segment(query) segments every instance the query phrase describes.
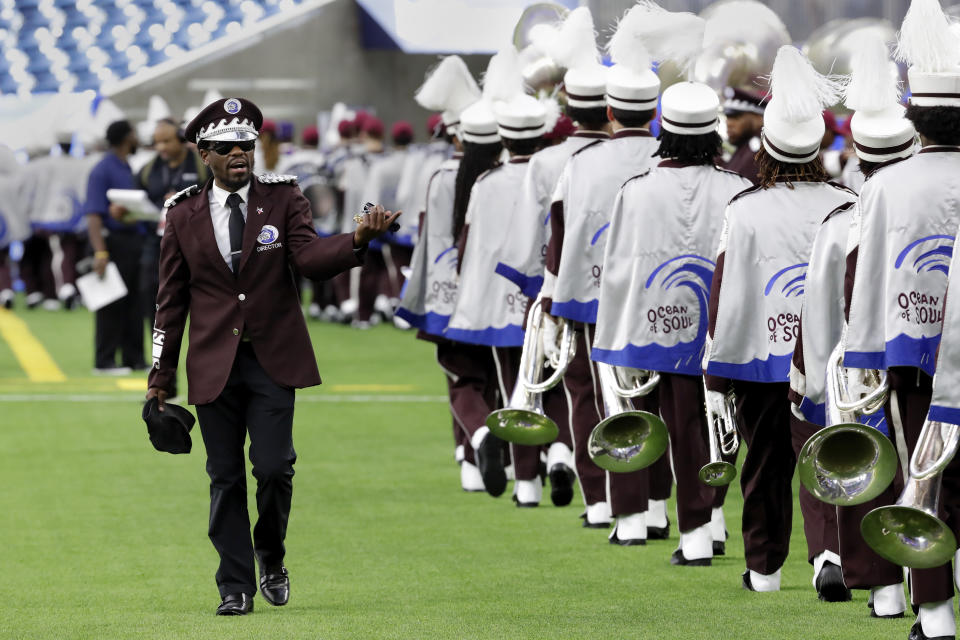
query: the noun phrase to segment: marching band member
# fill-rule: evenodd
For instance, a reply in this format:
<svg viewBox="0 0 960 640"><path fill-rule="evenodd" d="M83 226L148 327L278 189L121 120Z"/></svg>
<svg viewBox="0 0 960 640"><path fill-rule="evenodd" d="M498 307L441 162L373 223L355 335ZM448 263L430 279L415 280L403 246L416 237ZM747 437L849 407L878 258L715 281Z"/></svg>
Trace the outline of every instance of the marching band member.
<svg viewBox="0 0 960 640"><path fill-rule="evenodd" d="M492 98L497 132L510 156L509 160L479 177L473 186L459 243L461 267L457 300L445 333L448 339L486 347L491 350L502 403L506 405L516 381L524 333L523 326L528 302L517 286L494 275L499 256L498 247L505 230L511 230L529 157L542 146L542 136L553 124L547 125L545 108L534 98L524 94L516 50L511 46L494 56L484 80L484 96ZM516 479L514 498L518 506L537 506L543 487L539 477L539 449L528 447L525 453L516 445L510 445ZM481 422L471 436L471 442L479 458L478 462L487 491L495 497L504 491L506 478L497 456L502 442Z"/></svg>
<svg viewBox="0 0 960 640"><path fill-rule="evenodd" d="M457 291L457 261L453 221L455 187L463 148L460 140L459 125L460 113L480 98L480 90L462 59L457 56L450 56L443 59L417 91L414 99L424 108L443 111L444 133L450 139L458 151L434 172L428 184L425 207L419 227L419 237L411 262L411 271L397 315L418 329L418 338L436 343L437 360L447 379L456 447L455 458L460 465L461 485L465 491L483 491L484 487L467 434L469 430L457 408L457 383L463 377L468 377L468 372L461 370L460 345L444 338L443 333L453 309ZM473 418L482 421L484 416Z"/></svg>
<svg viewBox="0 0 960 640"><path fill-rule="evenodd" d="M679 565L711 565L714 538L711 529L715 489L700 481L699 470L709 459L701 367L707 323L707 304L713 264L711 257L719 241L723 209L733 196L751 186L750 181L713 165L723 143L717 133L719 102L715 91L703 83L682 82L667 89L661 99L662 131L656 156L663 158L657 166L625 183L615 202L604 260L596 333L591 358L612 365L661 372L657 390L661 414L670 432L672 466L676 479L680 544L670 561ZM719 526L719 542L725 542L724 526Z"/></svg>
<svg viewBox="0 0 960 640"><path fill-rule="evenodd" d="M844 322L844 272L851 241L856 245L857 229L850 227L856 216L856 203L846 203L833 211L824 220L815 238L806 275L800 326L792 361L790 398L809 425L826 426L826 369L829 355L841 338ZM916 134L911 122L903 117L904 109L899 103L896 69L888 57L885 41L879 35L861 43L860 51L854 59L851 81L845 90L846 106L855 111L851 121L852 136L861 171L868 179L881 168L899 162L913 154ZM842 584L851 589L870 589L873 605L871 614L876 617L902 617L905 607L902 568L875 554L864 541L860 531L860 521L872 508L893 502L895 495L893 485L883 495L861 505L836 507L839 558L829 551L831 566L825 566L824 571L842 571L842 581L832 580L833 592L825 596L847 598L847 590L839 588ZM799 499L806 509L832 509L801 486ZM802 434L794 431L795 448ZM817 532L808 532L808 539Z"/></svg>
<svg viewBox="0 0 960 640"><path fill-rule="evenodd" d="M913 157L876 173L864 186L860 196L859 242L844 350L846 367L886 370L890 397L887 421L898 434L898 447L904 460L913 453L929 407L931 420L957 421L949 410L946 387L938 387L938 397L931 407L932 376L942 325L942 306L947 287L947 258L952 252L960 214L956 185L960 164L960 42L936 0L913 0L901 29L897 58L909 63L908 75L912 92L906 114L919 134L923 148ZM956 631L953 603L953 574L949 563L937 568L910 571L911 601L920 610L910 638L953 638ZM942 505L954 505L957 497L957 458L944 473ZM946 373L952 358L948 343L942 361Z"/></svg>
<svg viewBox="0 0 960 640"><path fill-rule="evenodd" d="M787 383L802 298L803 284L810 248L824 214L855 198L854 193L828 182L818 155L824 131L822 108L837 101L839 84L818 74L798 49L788 45L778 51L771 78L773 97L765 111L761 150L758 154L761 183L735 197L729 202L711 288L708 345L704 363L707 375L707 400L719 414L726 393L735 390L738 427L748 448L741 472L741 487L744 495L743 532L747 570L743 574L743 587L756 591L775 591L780 589L780 571L788 552L792 518L792 478L795 461L790 432L798 421L791 415ZM829 543L808 538L809 560L820 570ZM816 527L817 513L804 512L808 532Z"/></svg>
<svg viewBox="0 0 960 640"><path fill-rule="evenodd" d="M766 98L742 89L727 87L725 93L724 110L726 125L727 140L736 149L724 165L727 169L749 179L754 185L758 184L759 175L755 157L761 146L760 137Z"/></svg>
<svg viewBox="0 0 960 640"><path fill-rule="evenodd" d="M606 70L599 62L592 15L588 7L579 7L569 14L545 48L549 56L560 66L567 69L563 79L567 100L564 111L577 125L576 131L562 142L536 152L530 159L511 233L504 240L496 272L516 284L527 298L536 298L542 285L547 242L550 234L549 217L551 198L563 167L572 154L597 139L608 139L608 121L604 94ZM557 386L542 394L546 414L557 423L560 430L559 439L547 448L547 473L551 483L551 499L556 506L568 505L573 497L574 464L567 401L562 388Z"/></svg>
<svg viewBox="0 0 960 640"><path fill-rule="evenodd" d="M618 522L610 536L611 542L626 545L644 545L648 536L646 514L649 499L648 470L608 476L590 460L586 447L591 430L603 419L598 403L595 366L589 361L597 310L604 249L614 198L625 180L650 168L656 144L647 127L655 114L660 82L651 69L651 57L636 37L644 25L647 11L639 4L626 13L608 47L615 66L609 68L606 83L607 114L613 131L612 140L592 142L573 154L563 169L553 196L550 213L551 235L548 243L542 296L551 315L578 323L576 353L567 370L563 383L571 408L571 417L577 471L586 507L584 527L608 528L613 514ZM653 525L666 531L665 508L662 521ZM545 344L555 342L545 337Z"/></svg>

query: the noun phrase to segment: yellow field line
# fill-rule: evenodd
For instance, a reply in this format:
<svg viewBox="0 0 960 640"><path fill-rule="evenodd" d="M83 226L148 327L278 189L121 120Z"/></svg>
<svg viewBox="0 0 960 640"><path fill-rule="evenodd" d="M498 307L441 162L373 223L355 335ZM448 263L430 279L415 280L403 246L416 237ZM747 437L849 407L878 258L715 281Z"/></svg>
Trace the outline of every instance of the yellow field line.
<svg viewBox="0 0 960 640"><path fill-rule="evenodd" d="M67 379L44 347L34 336L30 331L26 323L8 310L0 308L0 334L9 345L22 368L32 382L63 382Z"/></svg>

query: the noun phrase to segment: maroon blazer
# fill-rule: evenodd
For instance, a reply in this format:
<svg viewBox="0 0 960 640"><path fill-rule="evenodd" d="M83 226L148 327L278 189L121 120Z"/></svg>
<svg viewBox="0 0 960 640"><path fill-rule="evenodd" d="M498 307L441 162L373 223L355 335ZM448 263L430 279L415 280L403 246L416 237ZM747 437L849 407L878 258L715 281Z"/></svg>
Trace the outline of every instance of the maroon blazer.
<svg viewBox="0 0 960 640"><path fill-rule="evenodd" d="M254 177L249 191L241 259L237 276L228 267L217 246L209 206L210 180L200 191L174 204L168 211L161 246L156 321L153 333L153 364L147 384L170 392L174 385L184 327L189 312L190 319L189 346L186 361L190 404L205 404L214 401L224 389L241 339L249 339L260 365L276 383L297 388L318 385L321 381L290 265L294 265L300 274L312 280L328 279L362 263L350 233L320 239L312 228L310 205L295 182L265 183Z"/></svg>

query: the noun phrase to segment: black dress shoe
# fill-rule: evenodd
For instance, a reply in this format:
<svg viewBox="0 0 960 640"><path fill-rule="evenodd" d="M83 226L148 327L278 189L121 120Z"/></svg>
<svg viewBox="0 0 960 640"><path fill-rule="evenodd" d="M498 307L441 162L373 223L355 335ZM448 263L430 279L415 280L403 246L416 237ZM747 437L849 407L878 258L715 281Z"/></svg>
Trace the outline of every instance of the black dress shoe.
<svg viewBox="0 0 960 640"><path fill-rule="evenodd" d="M562 463L556 463L549 472L549 477L551 485L551 501L556 506L566 506L571 503L574 493L573 485L575 478L575 473L571 468Z"/></svg>
<svg viewBox="0 0 960 640"><path fill-rule="evenodd" d="M260 578L260 591L266 601L274 606L282 606L288 603L290 590L290 583L288 573L285 567L281 566L278 572L264 573Z"/></svg>
<svg viewBox="0 0 960 640"><path fill-rule="evenodd" d="M236 594L228 594L223 596L222 601L216 611L216 615L225 616L245 615L253 610L253 597L244 593L238 593Z"/></svg>
<svg viewBox="0 0 960 640"><path fill-rule="evenodd" d="M749 570L745 570L745 571L742 575L742 585L743 589L750 591L756 591L752 584Z"/></svg>
<svg viewBox="0 0 960 640"><path fill-rule="evenodd" d="M816 587L819 599L826 602L846 602L851 600L851 593L844 583L841 568L837 565L831 562L827 561L823 565L816 579Z"/></svg>
<svg viewBox="0 0 960 640"><path fill-rule="evenodd" d="M696 566L701 567L712 566L712 558L703 558L690 560L684 557L681 549L677 548L670 557L670 564L678 566Z"/></svg>
<svg viewBox="0 0 960 640"><path fill-rule="evenodd" d="M501 455L502 441L490 432L484 438L475 452L476 461L487 493L494 497L498 497L504 493L507 485L507 480Z"/></svg>
<svg viewBox="0 0 960 640"><path fill-rule="evenodd" d="M907 640L955 640L955 636L944 636L930 637L925 635L922 629L919 619L912 627Z"/></svg>
<svg viewBox="0 0 960 640"><path fill-rule="evenodd" d="M713 541L712 545L713 549L713 556L725 556L725 541Z"/></svg>
<svg viewBox="0 0 960 640"><path fill-rule="evenodd" d="M643 546L647 544L647 539L620 539L617 534L616 528L608 539L609 543L621 546Z"/></svg>

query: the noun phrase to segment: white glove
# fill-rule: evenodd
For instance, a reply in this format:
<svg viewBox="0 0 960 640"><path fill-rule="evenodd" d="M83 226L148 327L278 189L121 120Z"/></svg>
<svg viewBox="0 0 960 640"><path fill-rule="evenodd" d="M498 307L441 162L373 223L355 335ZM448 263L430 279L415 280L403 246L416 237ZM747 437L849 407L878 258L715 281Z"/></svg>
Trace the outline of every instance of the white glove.
<svg viewBox="0 0 960 640"><path fill-rule="evenodd" d="M724 393L708 389L707 391L706 389L705 402L715 416L723 416L725 410L726 396Z"/></svg>
<svg viewBox="0 0 960 640"><path fill-rule="evenodd" d="M542 319L541 337L543 350L548 365L553 367L553 363L558 363L560 354L559 337L560 328L555 318L548 314L544 313Z"/></svg>
<svg viewBox="0 0 960 640"><path fill-rule="evenodd" d="M847 368L846 373L847 377L849 398L854 401L858 400L873 391L875 384L872 370L857 368Z"/></svg>

